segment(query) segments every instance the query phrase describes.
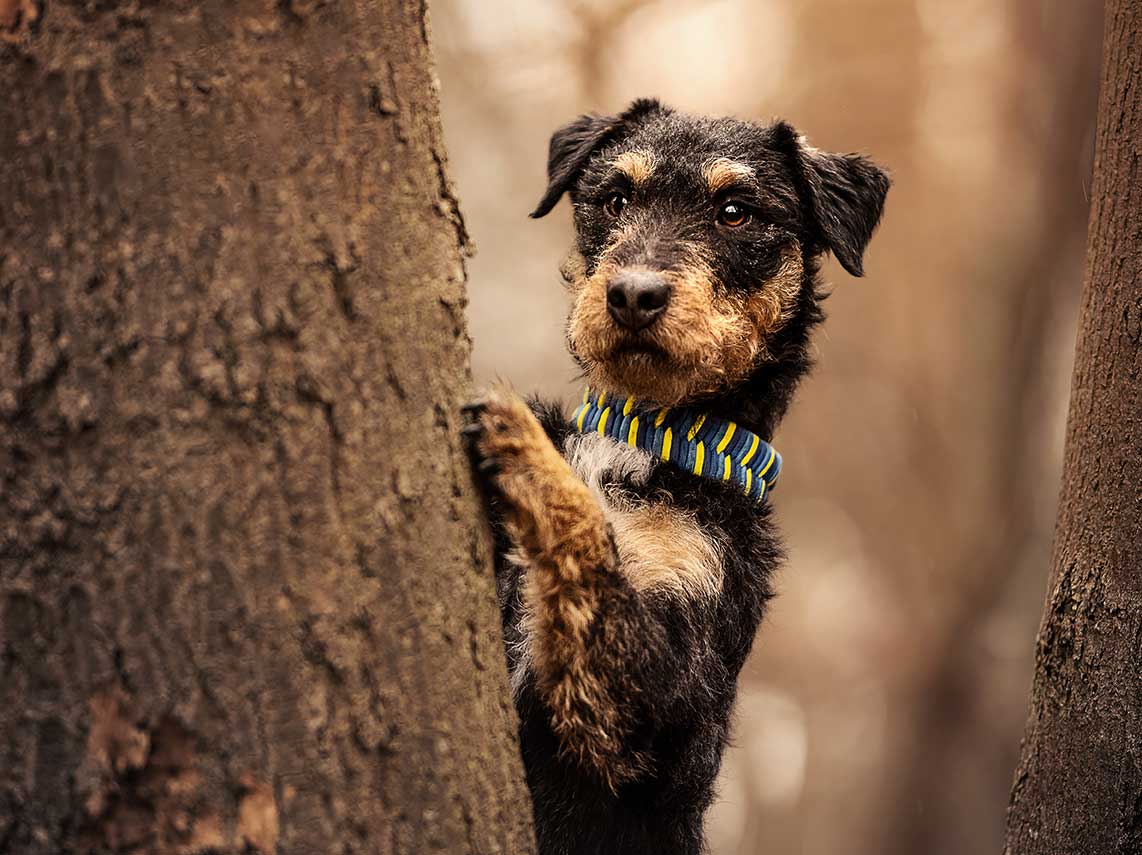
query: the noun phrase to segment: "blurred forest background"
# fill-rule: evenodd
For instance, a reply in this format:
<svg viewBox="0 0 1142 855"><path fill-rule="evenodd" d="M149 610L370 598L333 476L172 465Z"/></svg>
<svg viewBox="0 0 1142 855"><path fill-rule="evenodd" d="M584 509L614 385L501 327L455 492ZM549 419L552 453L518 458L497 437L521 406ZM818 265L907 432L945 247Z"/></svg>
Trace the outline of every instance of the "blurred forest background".
<svg viewBox="0 0 1142 855"><path fill-rule="evenodd" d="M634 97L654 95L681 109L759 119L788 118L820 148L868 152L895 177L884 221L867 254L865 279L853 280L830 261L829 320L818 338L819 364L776 439L788 466L775 502L791 557L742 679L734 746L727 754L709 834L715 855L997 853L1024 721L1038 621L1046 585L1084 245L1101 31L1100 2L1084 0L434 0L433 23L451 168L478 254L470 263L470 319L477 384L502 376L519 389L574 399L579 386L561 334L566 303L556 268L572 238L567 205L539 223L525 217L543 190L550 131L582 111L617 111Z"/></svg>

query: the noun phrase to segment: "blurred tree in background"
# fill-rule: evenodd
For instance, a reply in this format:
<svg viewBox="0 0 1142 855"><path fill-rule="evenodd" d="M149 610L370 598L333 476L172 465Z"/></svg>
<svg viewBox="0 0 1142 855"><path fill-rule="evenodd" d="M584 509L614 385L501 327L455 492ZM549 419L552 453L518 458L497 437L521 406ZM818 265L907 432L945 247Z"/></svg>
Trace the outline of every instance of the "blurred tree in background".
<svg viewBox="0 0 1142 855"><path fill-rule="evenodd" d="M1138 0L1109 0L1107 11L1088 250L1049 595L1039 633L1035 678L1026 734L1008 818L1006 855L1058 855L1062 853L1134 853L1142 851L1142 553L1142 149L1142 4Z"/></svg>
<svg viewBox="0 0 1142 855"><path fill-rule="evenodd" d="M527 853L533 844L504 665L486 537L457 437L456 412L469 387L463 260L466 238L447 179L423 3L402 0L318 2L37 3L0 2L0 501L0 850L6 853L119 852L178 853Z"/></svg>

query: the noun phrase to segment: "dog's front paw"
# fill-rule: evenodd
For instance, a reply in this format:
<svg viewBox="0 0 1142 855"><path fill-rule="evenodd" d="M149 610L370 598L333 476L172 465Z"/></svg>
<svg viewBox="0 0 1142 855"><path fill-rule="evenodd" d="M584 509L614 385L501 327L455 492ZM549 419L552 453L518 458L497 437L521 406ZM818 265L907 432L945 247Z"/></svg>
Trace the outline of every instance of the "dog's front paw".
<svg viewBox="0 0 1142 855"><path fill-rule="evenodd" d="M463 409L472 421L462 430L470 444L476 470L494 492L506 502L507 521L533 552L547 552L557 545L585 541L578 549L598 562L606 555L608 542L602 510L585 484L571 469L525 402L515 394L503 388L496 388Z"/></svg>
<svg viewBox="0 0 1142 855"><path fill-rule="evenodd" d="M543 466L545 456L558 455L540 424L524 401L512 392L502 388L494 388L481 398L466 405L463 410L472 420L462 431L469 443L477 472L493 486L503 492L530 467Z"/></svg>

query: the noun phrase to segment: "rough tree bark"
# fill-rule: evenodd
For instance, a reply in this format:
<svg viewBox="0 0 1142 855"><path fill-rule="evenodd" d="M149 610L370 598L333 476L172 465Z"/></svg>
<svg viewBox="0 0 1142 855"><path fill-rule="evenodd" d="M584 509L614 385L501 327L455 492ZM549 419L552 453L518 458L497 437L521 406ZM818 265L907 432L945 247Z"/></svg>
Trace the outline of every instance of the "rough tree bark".
<svg viewBox="0 0 1142 855"><path fill-rule="evenodd" d="M467 393L469 344L464 321L463 227L446 178L424 5L416 0L211 0L175 3L0 0L0 625L0 852L527 853L533 843L501 651L487 543L456 434L456 406Z"/></svg>
<svg viewBox="0 0 1142 855"><path fill-rule="evenodd" d="M1142 218L1142 1L1109 0L1107 8L1088 252L1049 597L1040 630L1027 730L1008 811L1006 855L1123 855L1142 851L1142 603Z"/></svg>

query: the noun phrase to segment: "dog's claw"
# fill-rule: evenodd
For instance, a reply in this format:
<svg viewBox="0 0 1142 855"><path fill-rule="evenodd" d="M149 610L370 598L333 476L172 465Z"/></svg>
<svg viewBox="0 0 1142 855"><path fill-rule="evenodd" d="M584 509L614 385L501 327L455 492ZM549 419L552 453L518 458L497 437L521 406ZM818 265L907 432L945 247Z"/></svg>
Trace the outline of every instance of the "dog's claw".
<svg viewBox="0 0 1142 855"><path fill-rule="evenodd" d="M471 401L462 405L460 408L461 413L470 416L479 416L487 407L487 400L483 398Z"/></svg>
<svg viewBox="0 0 1142 855"><path fill-rule="evenodd" d="M501 469L499 462L493 458L487 458L480 461L476 464L477 471L482 475L487 476L493 476L499 473Z"/></svg>
<svg viewBox="0 0 1142 855"><path fill-rule="evenodd" d="M484 431L484 427L479 421L465 426L460 429L460 434L468 439L479 437Z"/></svg>

